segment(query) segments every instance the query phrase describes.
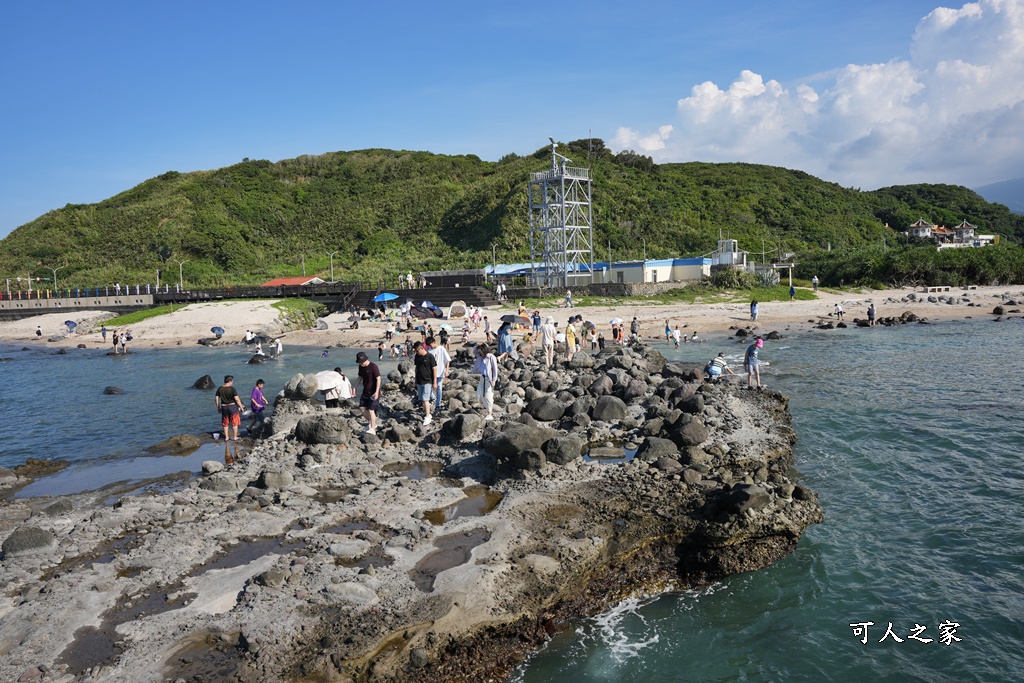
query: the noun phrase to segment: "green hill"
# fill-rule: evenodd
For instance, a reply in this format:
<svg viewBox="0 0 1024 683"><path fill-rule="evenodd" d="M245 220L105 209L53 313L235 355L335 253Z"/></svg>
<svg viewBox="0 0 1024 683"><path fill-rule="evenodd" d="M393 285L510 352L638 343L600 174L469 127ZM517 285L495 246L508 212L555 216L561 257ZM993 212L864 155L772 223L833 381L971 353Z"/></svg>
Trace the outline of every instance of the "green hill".
<svg viewBox="0 0 1024 683"><path fill-rule="evenodd" d="M474 157L376 149L308 156L276 162L251 160L213 171L182 173L171 171L97 204L64 206L16 229L0 243L0 271L50 276L49 268L67 264L59 276L62 287L112 282L153 281L157 269L166 270L165 281L177 280L177 260L187 260L184 277L191 286L252 283L287 275L329 274L329 254L334 251L335 279L391 280L406 269L425 270L479 267L491 262L493 246L500 262L529 260L527 174L550 165L548 148L527 157L510 154L496 163ZM800 171L758 165L689 163L654 165L649 158L630 152L611 154L598 139L565 143L558 149L576 164L592 167L596 259L607 259L609 243L614 258L640 258L645 244L649 258L710 253L720 235L739 239L742 247L759 255L762 246L768 253L862 246L897 239L884 225L900 229L921 216L937 223L955 224L965 218L987 232L1024 237L1024 219L960 186L915 185L864 192L828 183Z"/></svg>

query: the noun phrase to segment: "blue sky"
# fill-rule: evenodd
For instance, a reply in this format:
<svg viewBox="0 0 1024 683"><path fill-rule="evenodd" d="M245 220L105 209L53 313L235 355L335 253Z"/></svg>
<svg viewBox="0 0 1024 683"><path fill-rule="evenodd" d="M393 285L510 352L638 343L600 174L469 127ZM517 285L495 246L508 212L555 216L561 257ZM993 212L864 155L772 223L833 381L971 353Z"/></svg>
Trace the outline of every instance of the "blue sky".
<svg viewBox="0 0 1024 683"><path fill-rule="evenodd" d="M0 11L0 131L0 236L55 207L101 200L168 170L187 171L224 167L245 157L275 160L306 154L379 147L473 154L492 161L511 151L525 155L545 145L548 134L561 141L600 136L614 149L633 148L660 161L746 161L798 168L840 184L868 189L895 183L950 182L975 186L1024 175L1021 134L1024 118L1024 0L986 0L939 10L935 0L836 2L825 0L682 2L437 3L255 2L7 2Z"/></svg>

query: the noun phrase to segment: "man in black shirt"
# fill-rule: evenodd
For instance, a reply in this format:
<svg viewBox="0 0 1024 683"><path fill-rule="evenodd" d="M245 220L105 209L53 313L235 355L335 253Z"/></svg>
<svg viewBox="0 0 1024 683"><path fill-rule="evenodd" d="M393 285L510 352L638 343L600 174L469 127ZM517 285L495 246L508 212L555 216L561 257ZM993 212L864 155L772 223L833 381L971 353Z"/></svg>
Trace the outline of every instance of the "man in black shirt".
<svg viewBox="0 0 1024 683"><path fill-rule="evenodd" d="M244 406L236 390L233 385L234 377L228 374L224 379L224 384L218 388L215 394L215 404L222 417L222 425L224 433L225 441L230 440L229 431L232 427L234 435L233 440L238 441L238 431L240 424L241 414L244 410Z"/></svg>
<svg viewBox="0 0 1024 683"><path fill-rule="evenodd" d="M430 409L437 386L437 366L435 357L428 352L426 345L421 342L416 342L413 346L414 350L415 380L418 400L423 404L425 415L423 425L429 425L432 420Z"/></svg>
<svg viewBox="0 0 1024 683"><path fill-rule="evenodd" d="M376 410L379 406L381 383L381 375L378 366L370 361L367 355L363 352L359 352L356 357L359 379L356 386L361 383L363 387L359 402L364 418L368 419L367 433L375 433L376 425Z"/></svg>

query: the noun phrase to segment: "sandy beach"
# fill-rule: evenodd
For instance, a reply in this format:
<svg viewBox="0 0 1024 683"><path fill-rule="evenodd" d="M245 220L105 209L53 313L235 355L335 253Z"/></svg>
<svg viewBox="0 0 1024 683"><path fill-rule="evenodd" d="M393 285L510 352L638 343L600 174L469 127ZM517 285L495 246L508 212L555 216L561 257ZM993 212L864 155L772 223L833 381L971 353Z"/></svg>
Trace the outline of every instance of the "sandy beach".
<svg viewBox="0 0 1024 683"><path fill-rule="evenodd" d="M329 330L297 330L282 332L273 300L198 303L130 326L133 336L132 348L195 344L212 336L209 329L217 324L225 329L224 342L240 341L246 330L282 337L284 345L364 347L375 346L384 337L384 323L362 322L359 330L349 330L348 315L339 313L327 317ZM825 321L837 321L831 315L837 302L843 306L847 323L866 316L867 305L874 302L879 318L899 315L907 311L932 320L990 316L994 307L1014 298L1024 300L1024 290L1019 286L991 286L968 290L954 288L947 292L928 294L913 288L853 291L818 291L817 299L762 303L755 332L807 330ZM738 327L750 327L749 302L663 305L625 299L615 305L539 309L543 317L552 316L562 327L571 315L580 314L609 336L611 319L618 317L629 323L635 315L641 324L641 334L648 338L662 336L665 319L689 333L696 331L701 338L728 333ZM0 341L61 348L83 344L88 348L106 348L100 333L101 325L115 314L91 310L77 320L79 333L68 335L64 323L67 313L49 314L0 323ZM514 302L484 312L493 319L516 310ZM483 338L482 326L471 338ZM42 329L42 338L36 335L37 325ZM912 293L916 300L905 300ZM47 341L59 335L59 340Z"/></svg>

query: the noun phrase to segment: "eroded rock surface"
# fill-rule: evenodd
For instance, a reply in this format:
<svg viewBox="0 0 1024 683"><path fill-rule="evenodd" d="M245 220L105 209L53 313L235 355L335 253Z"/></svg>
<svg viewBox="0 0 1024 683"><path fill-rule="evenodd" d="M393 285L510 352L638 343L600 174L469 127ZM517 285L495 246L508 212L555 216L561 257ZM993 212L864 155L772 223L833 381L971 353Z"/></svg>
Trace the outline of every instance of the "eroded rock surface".
<svg viewBox="0 0 1024 683"><path fill-rule="evenodd" d="M785 397L775 391L747 392L736 383L703 384L690 366L668 362L654 350L615 349L546 369L533 358L504 363L492 422L481 417L467 349L458 352L445 387L447 407L425 428L411 395L412 368L406 363L389 376L376 436L365 434L353 403L329 411L310 399L311 375L296 375L278 400L264 436L244 457L215 468L171 494L151 492L104 504L110 492L65 497L57 510L51 501L13 499L3 508L0 625L0 680L15 680L35 670L62 681L218 680L455 681L499 680L554 633L630 594L700 585L730 573L759 569L793 551L805 528L823 518L814 494L791 479L793 433ZM588 454L621 454L620 443L639 447L635 458L614 464L597 463Z"/></svg>

